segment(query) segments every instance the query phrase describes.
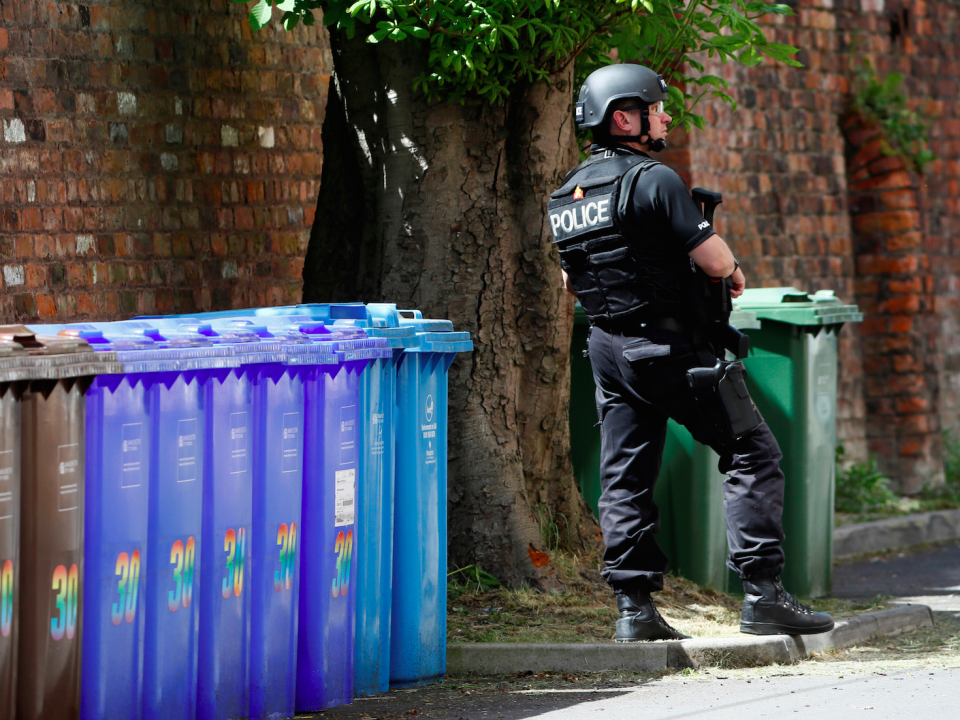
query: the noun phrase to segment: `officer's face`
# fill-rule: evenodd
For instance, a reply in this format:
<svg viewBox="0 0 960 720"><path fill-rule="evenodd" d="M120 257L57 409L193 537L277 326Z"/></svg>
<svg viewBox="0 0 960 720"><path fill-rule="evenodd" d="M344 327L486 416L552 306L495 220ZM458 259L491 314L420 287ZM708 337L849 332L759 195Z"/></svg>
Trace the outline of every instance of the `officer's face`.
<svg viewBox="0 0 960 720"><path fill-rule="evenodd" d="M642 124L642 117L639 109L634 108L626 110L621 110L614 113L611 130L613 135L634 135L639 134ZM648 143L661 139L666 139L669 124L672 119L663 109L663 102L649 104L649 112L648 117L650 129Z"/></svg>
<svg viewBox="0 0 960 720"><path fill-rule="evenodd" d="M663 102L653 103L649 107L650 140L666 139L668 131L669 122L673 119L663 109Z"/></svg>

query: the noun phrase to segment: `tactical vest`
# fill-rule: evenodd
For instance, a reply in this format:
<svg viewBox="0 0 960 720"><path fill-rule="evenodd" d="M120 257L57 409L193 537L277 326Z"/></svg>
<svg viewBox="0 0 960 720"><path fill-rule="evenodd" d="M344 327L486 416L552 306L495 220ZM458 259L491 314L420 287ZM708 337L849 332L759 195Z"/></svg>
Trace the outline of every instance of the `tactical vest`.
<svg viewBox="0 0 960 720"><path fill-rule="evenodd" d="M548 206L548 215L554 243L558 247L562 267L569 276L576 295L591 322L624 323L683 315L684 295L676 269L640 258L635 245L626 237L622 219L630 202L632 189L640 174L659 163L647 157L607 150L590 158L566 176L562 187L552 194Z"/></svg>

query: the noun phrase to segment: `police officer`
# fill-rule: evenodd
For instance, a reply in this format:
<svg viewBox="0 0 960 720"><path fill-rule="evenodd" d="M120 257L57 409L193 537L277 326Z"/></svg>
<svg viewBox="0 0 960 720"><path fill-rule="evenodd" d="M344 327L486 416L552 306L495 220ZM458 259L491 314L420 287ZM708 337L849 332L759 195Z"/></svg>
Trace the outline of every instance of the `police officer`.
<svg viewBox="0 0 960 720"><path fill-rule="evenodd" d="M606 546L603 575L614 590L620 612L615 638L619 642L687 638L664 621L651 601L651 593L661 590L669 562L654 538L660 523L652 492L660 470L668 417L685 426L696 440L713 448L720 455L719 470L728 476L723 486L729 549L727 564L742 578L745 593L740 631L755 634L803 634L832 630L832 618L800 604L781 584L784 480L779 446L742 386L742 365L719 363L725 352L701 320L716 308L704 307L703 275L727 288L726 301L743 293L745 278L728 246L704 218L678 175L646 154L664 149L670 117L662 110L668 89L660 75L640 65L616 64L592 72L581 89L575 115L580 128L591 128L595 140L587 160L569 173L548 204L549 223L560 254L564 286L578 298L590 320L589 353L596 385L596 399L602 430L600 520ZM720 376L729 369L729 376L704 389L691 387L690 371ZM730 407L721 384L738 386L748 406Z"/></svg>

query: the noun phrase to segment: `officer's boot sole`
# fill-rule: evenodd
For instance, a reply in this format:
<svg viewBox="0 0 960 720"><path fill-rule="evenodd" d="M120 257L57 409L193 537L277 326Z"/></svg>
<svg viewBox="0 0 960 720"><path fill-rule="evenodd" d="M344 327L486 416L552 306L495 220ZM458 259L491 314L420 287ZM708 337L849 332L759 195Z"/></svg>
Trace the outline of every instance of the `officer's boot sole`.
<svg viewBox="0 0 960 720"><path fill-rule="evenodd" d="M809 635L818 634L830 631L834 628L835 624L832 620L830 622L817 626L808 626L800 627L779 623L747 622L741 621L740 628L741 633L757 635Z"/></svg>

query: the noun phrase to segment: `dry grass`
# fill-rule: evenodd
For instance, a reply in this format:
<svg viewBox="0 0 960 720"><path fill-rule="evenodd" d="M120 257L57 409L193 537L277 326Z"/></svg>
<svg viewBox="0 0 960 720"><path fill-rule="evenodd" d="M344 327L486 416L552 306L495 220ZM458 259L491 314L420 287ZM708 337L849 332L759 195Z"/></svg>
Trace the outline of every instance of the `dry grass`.
<svg viewBox="0 0 960 720"><path fill-rule="evenodd" d="M552 558L564 591L541 592L529 588L513 589L501 588L485 589L475 584L468 586L461 582L451 583L448 594L448 641L453 642L525 642L538 643L599 642L612 640L617 613L615 597L601 577L599 558L558 554ZM695 637L727 637L739 635L740 598L698 585L682 578L667 576L664 590L654 596L660 610L669 623L680 630ZM831 599L810 600L816 609L844 616L882 607L882 599L875 601L859 602Z"/></svg>

